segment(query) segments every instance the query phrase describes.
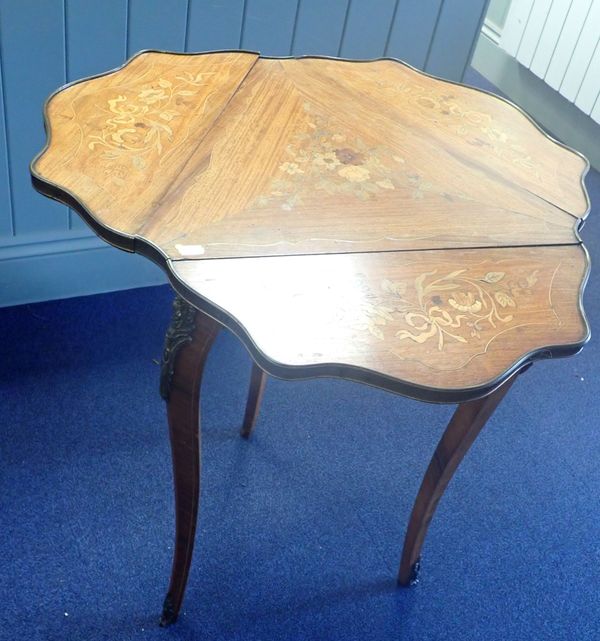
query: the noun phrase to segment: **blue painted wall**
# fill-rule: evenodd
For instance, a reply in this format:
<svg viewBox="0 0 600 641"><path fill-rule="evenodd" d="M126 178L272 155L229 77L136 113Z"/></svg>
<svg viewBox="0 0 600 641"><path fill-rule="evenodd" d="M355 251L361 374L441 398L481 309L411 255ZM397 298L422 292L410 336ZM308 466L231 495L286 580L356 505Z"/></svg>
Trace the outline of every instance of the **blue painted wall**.
<svg viewBox="0 0 600 641"><path fill-rule="evenodd" d="M27 164L45 143L41 113L43 101L54 89L68 81L116 67L139 49L154 48L182 51L241 48L256 50L269 55L327 54L353 58L398 57L433 74L460 81L468 63L478 34L487 0L0 0L0 306L165 282L162 273L145 259L120 252L101 243L72 211L37 194L31 186Z"/></svg>

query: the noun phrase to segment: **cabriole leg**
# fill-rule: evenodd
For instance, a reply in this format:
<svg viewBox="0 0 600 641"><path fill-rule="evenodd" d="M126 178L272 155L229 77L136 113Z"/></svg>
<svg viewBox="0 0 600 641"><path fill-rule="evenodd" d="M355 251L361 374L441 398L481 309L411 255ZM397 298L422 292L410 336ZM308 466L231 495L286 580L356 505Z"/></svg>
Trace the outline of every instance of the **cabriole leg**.
<svg viewBox="0 0 600 641"><path fill-rule="evenodd" d="M160 621L161 626L167 626L176 620L181 606L189 572L194 544L200 487L200 450L199 417L200 384L206 358L211 346L219 331L220 325L210 317L198 311L178 296L174 302L171 324L166 335L162 364L160 392L167 403L167 409L172 457L175 495L176 531L171 578Z"/></svg>
<svg viewBox="0 0 600 641"><path fill-rule="evenodd" d="M440 499L461 461L480 432L516 379L518 372L486 397L460 404L454 414L436 449L425 474L414 504L406 534L398 577L398 583L403 586L415 584L418 580L421 548L430 523Z"/></svg>

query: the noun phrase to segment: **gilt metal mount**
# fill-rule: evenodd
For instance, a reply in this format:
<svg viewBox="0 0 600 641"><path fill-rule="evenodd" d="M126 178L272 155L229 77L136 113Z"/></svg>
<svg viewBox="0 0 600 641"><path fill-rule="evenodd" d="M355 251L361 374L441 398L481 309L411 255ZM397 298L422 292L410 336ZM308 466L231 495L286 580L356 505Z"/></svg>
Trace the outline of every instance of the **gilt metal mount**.
<svg viewBox="0 0 600 641"><path fill-rule="evenodd" d="M176 356L181 347L192 340L192 336L195 329L195 323L196 309L181 297L177 295L173 302L173 308L171 321L165 337L165 342L161 364L160 389L160 395L164 400L168 400L170 394L170 390L174 369Z"/></svg>

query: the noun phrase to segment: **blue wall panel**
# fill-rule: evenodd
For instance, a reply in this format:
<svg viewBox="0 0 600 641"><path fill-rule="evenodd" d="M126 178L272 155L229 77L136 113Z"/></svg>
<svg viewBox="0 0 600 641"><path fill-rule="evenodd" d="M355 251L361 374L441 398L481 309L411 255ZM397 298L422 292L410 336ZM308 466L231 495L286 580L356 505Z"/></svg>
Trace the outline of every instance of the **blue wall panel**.
<svg viewBox="0 0 600 641"><path fill-rule="evenodd" d="M260 52L266 55L286 56L291 54L298 6L298 0L246 0L242 42L242 48Z"/></svg>
<svg viewBox="0 0 600 641"><path fill-rule="evenodd" d="M443 0L399 0L386 52L387 56L398 58L418 68L424 68L441 6Z"/></svg>
<svg viewBox="0 0 600 641"><path fill-rule="evenodd" d="M234 49L239 47L241 40L242 24L244 12L244 0L190 0L187 46L187 51L198 51L222 49Z"/></svg>
<svg viewBox="0 0 600 641"><path fill-rule="evenodd" d="M314 54L333 56L337 55L340 48L341 40L348 8L349 0L330 0L326 3L321 0L300 0L294 37L292 53L295 55Z"/></svg>
<svg viewBox="0 0 600 641"><path fill-rule="evenodd" d="M0 305L160 282L163 278L154 266L137 257L127 256L107 247L99 250L99 243L75 214L37 194L31 186L27 165L44 143L42 108L45 98L62 83L118 67L128 56L147 48L181 51L247 48L269 55L340 55L353 58L371 58L386 55L405 59L415 66L455 80L460 79L476 39L486 0L0 0Z"/></svg>
<svg viewBox="0 0 600 641"><path fill-rule="evenodd" d="M22 234L61 229L68 230L68 213L64 207L41 196L32 189L28 168L30 161L41 149L45 140L42 116L42 104L49 94L65 82L64 57L64 17L62 0L48 0L44 2L33 0L2 0L0 7L0 40L2 44L2 58L5 112L8 125L7 136L10 154L13 212L16 234Z"/></svg>
<svg viewBox="0 0 600 641"><path fill-rule="evenodd" d="M126 57L127 25L127 0L66 0L66 48L67 80L71 81L87 76L100 73L119 66L123 63Z"/></svg>
<svg viewBox="0 0 600 641"><path fill-rule="evenodd" d="M188 0L129 0L129 8L127 24L128 32L128 46L127 51L129 56L143 49L155 49L179 51L184 51L185 47Z"/></svg>
<svg viewBox="0 0 600 641"><path fill-rule="evenodd" d="M10 177L8 159L8 152L6 136L6 121L4 107L4 98L2 64L2 47L0 42L0 240L3 236L11 237L13 233L12 214L12 207L10 189Z"/></svg>
<svg viewBox="0 0 600 641"><path fill-rule="evenodd" d="M104 0L100 3L96 0L65 0L65 65L67 82L91 75L97 74L119 66L124 62L126 55L127 0ZM70 212L69 222L71 229L93 233L75 212Z"/></svg>
<svg viewBox="0 0 600 641"><path fill-rule="evenodd" d="M474 34L478 34L485 14L488 0L445 0L442 5L439 17L434 34L426 67L426 71L435 75L450 79L461 80L464 74L466 67L470 60L475 43ZM468 38L467 34L472 34Z"/></svg>
<svg viewBox="0 0 600 641"><path fill-rule="evenodd" d="M396 6L396 0L370 0L370 2L358 2L354 0L350 4L340 52L341 57L354 58L376 58L384 55Z"/></svg>

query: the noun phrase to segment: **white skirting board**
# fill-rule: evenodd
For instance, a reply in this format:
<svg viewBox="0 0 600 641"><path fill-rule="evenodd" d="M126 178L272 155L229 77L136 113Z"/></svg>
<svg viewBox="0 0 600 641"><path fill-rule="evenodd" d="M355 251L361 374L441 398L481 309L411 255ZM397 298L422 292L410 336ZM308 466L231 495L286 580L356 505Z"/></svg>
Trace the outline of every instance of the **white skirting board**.
<svg viewBox="0 0 600 641"><path fill-rule="evenodd" d="M167 283L166 277L158 267L145 258L112 248L98 239L90 237L45 243L33 243L29 246L9 248L0 248L0 307L99 293Z"/></svg>

